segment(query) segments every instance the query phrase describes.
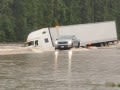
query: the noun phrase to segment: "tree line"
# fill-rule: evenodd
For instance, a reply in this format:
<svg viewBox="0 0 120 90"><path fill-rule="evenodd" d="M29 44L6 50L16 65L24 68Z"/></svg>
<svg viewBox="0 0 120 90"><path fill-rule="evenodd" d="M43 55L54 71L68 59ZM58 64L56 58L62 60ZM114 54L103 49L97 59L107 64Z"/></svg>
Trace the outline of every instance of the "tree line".
<svg viewBox="0 0 120 90"><path fill-rule="evenodd" d="M25 41L27 37L27 36L30 32L41 28L48 27L53 27L57 25L68 25L75 24L92 23L96 22L109 21L113 20L116 21L117 25L118 35L120 39L120 0L0 0L0 42L10 42Z"/></svg>

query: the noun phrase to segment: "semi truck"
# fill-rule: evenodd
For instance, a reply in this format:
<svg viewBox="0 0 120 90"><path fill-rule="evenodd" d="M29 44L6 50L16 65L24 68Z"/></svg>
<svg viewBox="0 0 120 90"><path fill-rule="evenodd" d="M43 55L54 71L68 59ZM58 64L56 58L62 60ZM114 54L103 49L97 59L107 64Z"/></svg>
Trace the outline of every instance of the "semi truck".
<svg viewBox="0 0 120 90"><path fill-rule="evenodd" d="M51 27L40 29L36 31L32 32L28 35L27 42L28 43L33 42L32 46L36 46L36 45L40 47L53 47L55 46L55 42L57 38L64 35L64 36L67 35L75 35L80 41L80 46L83 47L90 45L103 45L116 42L118 40L117 35L116 25L115 21L108 21L104 22L91 23L85 24L79 24L73 25L61 26Z"/></svg>

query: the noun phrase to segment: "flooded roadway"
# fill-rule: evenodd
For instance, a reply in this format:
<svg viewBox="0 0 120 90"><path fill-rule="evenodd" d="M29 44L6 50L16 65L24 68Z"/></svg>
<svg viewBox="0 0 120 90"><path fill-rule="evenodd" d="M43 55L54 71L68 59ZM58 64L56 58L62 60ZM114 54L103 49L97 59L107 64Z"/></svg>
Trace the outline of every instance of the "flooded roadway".
<svg viewBox="0 0 120 90"><path fill-rule="evenodd" d="M56 52L52 51L48 52L33 54L3 55L0 56L0 90L120 90L120 49L113 48L111 49L96 49L84 51L76 51L72 50L60 51Z"/></svg>

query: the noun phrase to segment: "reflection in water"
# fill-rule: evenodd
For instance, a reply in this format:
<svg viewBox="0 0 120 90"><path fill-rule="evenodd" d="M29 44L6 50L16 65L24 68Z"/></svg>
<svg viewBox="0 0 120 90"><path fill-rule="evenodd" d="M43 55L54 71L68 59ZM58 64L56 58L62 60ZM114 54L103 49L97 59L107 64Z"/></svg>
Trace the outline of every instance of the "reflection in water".
<svg viewBox="0 0 120 90"><path fill-rule="evenodd" d="M71 49L68 53L68 59L69 57L68 64L68 74L72 73L71 72L71 68L72 58L72 51Z"/></svg>
<svg viewBox="0 0 120 90"><path fill-rule="evenodd" d="M71 72L72 58L72 50L68 51L67 55L68 53L68 68L67 73L68 77L67 75L68 86L69 90L71 89ZM60 53L58 52L60 51L55 51L55 54L54 67L55 72L54 70L55 73L54 75L56 76L54 77L57 77L58 63L58 57Z"/></svg>
<svg viewBox="0 0 120 90"><path fill-rule="evenodd" d="M71 90L71 71L72 59L72 51L71 49L68 53L68 59L69 57L68 62L68 84L69 90Z"/></svg>
<svg viewBox="0 0 120 90"><path fill-rule="evenodd" d="M57 61L58 63L58 56L59 52L57 51L55 51L55 70L56 70L58 66Z"/></svg>
<svg viewBox="0 0 120 90"><path fill-rule="evenodd" d="M57 75L58 63L58 56L59 52L57 51L55 51L55 55L54 62L54 74L56 76L54 76L56 80Z"/></svg>
<svg viewBox="0 0 120 90"><path fill-rule="evenodd" d="M55 59L59 58L58 57L58 53L60 52L56 51L55 52Z"/></svg>
<svg viewBox="0 0 120 90"><path fill-rule="evenodd" d="M68 73L71 73L71 69L72 57L72 50L71 50L69 51L68 52ZM54 60L55 65L55 69L57 69L58 63L58 59L59 51L55 51L55 62Z"/></svg>

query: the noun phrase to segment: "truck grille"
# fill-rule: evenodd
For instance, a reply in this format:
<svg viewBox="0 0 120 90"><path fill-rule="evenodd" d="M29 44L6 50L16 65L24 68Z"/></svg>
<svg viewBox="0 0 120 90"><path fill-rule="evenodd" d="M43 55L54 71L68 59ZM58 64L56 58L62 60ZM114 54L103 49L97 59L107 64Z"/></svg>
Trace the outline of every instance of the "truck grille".
<svg viewBox="0 0 120 90"><path fill-rule="evenodd" d="M58 42L58 44L67 44L67 42Z"/></svg>

